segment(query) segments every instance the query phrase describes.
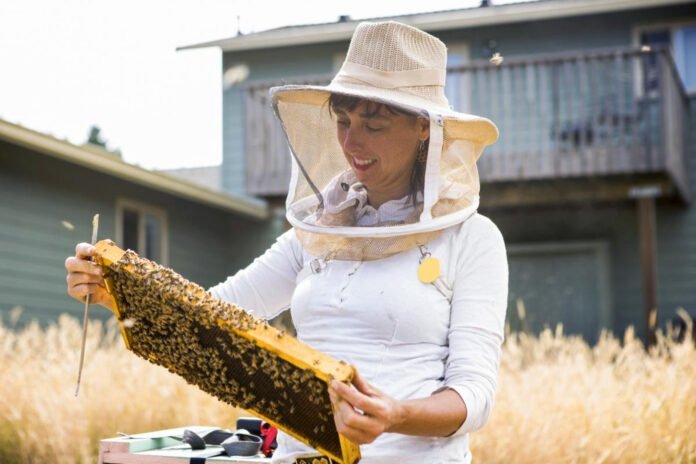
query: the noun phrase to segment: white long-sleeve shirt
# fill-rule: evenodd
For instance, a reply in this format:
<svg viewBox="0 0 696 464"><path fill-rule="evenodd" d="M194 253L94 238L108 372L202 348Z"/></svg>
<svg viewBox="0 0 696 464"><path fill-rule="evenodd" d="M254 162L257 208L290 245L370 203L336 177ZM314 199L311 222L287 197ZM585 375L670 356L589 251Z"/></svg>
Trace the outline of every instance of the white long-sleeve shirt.
<svg viewBox="0 0 696 464"><path fill-rule="evenodd" d="M451 227L426 245L427 251L441 262L441 278L438 285L421 283L416 276L421 252L416 248L380 260L368 261L330 261L317 273L311 271L310 262L318 258L305 252L292 230L281 235L270 249L246 268L210 290L214 296L247 309L259 318L272 318L289 307L299 340L320 351L353 364L368 382L396 399L411 399L427 397L444 388L450 388L460 394L469 414L459 430L449 437L424 437L385 433L371 444L361 446L362 463L471 462L467 434L482 427L490 416L494 401L507 302L508 272L504 241L497 227L487 217L475 213L462 224ZM273 463L293 462L294 457L315 451L281 432Z"/></svg>

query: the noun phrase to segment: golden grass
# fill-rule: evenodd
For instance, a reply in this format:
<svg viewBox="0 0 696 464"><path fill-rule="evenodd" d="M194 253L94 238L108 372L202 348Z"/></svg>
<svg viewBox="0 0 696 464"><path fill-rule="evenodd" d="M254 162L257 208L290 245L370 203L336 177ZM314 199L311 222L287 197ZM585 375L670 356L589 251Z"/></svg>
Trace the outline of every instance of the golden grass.
<svg viewBox="0 0 696 464"><path fill-rule="evenodd" d="M96 463L99 439L117 436L115 432L136 433L189 425L213 425L231 428L242 411L230 407L209 396L162 368L146 362L126 350L113 323L104 328L98 320L90 323L79 398L74 396L82 331L80 321L63 315L57 323L43 330L34 324L19 332L13 332L0 325L0 457L0 463Z"/></svg>
<svg viewBox="0 0 696 464"><path fill-rule="evenodd" d="M504 348L496 407L488 426L471 437L475 463L557 463L696 462L696 351L692 342L676 343L661 335L657 346L647 354L630 329L622 342L606 334L594 348L577 338L563 336L559 330L534 337L523 334L509 334ZM91 322L80 396L74 397L81 334L80 321L64 316L44 330L33 324L17 333L0 324L0 463L95 463L99 440L120 432L133 433L194 424L232 427L240 411L220 403L161 368L151 365L126 351L114 326Z"/></svg>
<svg viewBox="0 0 696 464"><path fill-rule="evenodd" d="M497 403L490 421L482 431L472 435L471 444L475 462L496 463L696 463L696 351L690 336L684 343L675 343L671 338L658 333L658 344L646 352L632 329L626 331L623 343L605 332L593 348L577 337L563 337L560 326L555 333L547 329L536 338L523 333L509 335L505 343L501 365Z"/></svg>

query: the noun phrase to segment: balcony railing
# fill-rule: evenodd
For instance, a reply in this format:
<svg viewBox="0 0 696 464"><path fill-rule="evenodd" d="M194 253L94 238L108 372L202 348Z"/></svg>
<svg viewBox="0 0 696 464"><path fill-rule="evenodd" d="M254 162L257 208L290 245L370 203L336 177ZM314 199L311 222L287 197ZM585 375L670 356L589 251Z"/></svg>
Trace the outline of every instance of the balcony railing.
<svg viewBox="0 0 696 464"><path fill-rule="evenodd" d="M539 57L506 59L499 67L484 61L448 70L447 92L454 109L488 117L499 126L500 141L486 149L478 164L482 182L515 181L533 179L604 177L643 173L666 174L683 197L689 198L684 163L684 126L687 108L687 98L669 50L615 49ZM266 196L284 194L289 180L290 159L286 142L270 108L267 89L282 82L255 82L245 87L247 190L253 194ZM299 79L293 83L326 84L328 76Z"/></svg>

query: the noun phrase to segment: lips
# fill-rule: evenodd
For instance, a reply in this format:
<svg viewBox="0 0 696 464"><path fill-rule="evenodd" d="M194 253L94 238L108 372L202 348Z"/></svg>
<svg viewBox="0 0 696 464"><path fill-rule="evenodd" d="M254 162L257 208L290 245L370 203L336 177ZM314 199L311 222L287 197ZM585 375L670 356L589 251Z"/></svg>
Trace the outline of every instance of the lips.
<svg viewBox="0 0 696 464"><path fill-rule="evenodd" d="M373 159L369 160L363 160L353 157L352 156L353 166L357 169L363 171L368 169L377 162Z"/></svg>

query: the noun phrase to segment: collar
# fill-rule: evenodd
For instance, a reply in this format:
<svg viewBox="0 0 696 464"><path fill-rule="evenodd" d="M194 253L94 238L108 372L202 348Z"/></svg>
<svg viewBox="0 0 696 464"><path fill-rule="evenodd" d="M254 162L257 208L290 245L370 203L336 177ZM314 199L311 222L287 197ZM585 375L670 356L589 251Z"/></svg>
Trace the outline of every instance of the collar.
<svg viewBox="0 0 696 464"><path fill-rule="evenodd" d="M337 176L330 182L322 193L324 200L324 209L317 221L320 225L349 226L379 226L401 224L411 221L413 216L417 209L408 195L398 199L388 201L376 208L368 204L367 189L355 176L352 170L347 170ZM422 195L419 191L417 203L422 204Z"/></svg>

